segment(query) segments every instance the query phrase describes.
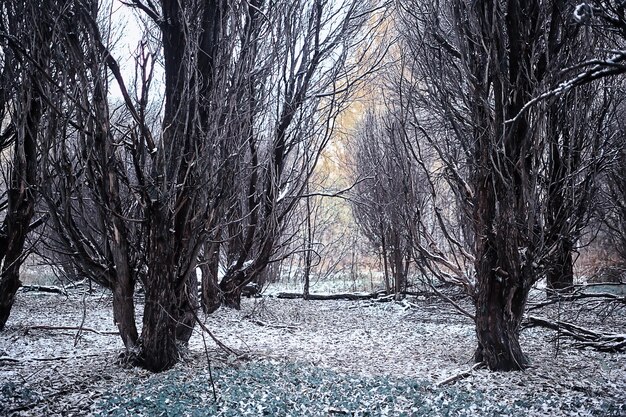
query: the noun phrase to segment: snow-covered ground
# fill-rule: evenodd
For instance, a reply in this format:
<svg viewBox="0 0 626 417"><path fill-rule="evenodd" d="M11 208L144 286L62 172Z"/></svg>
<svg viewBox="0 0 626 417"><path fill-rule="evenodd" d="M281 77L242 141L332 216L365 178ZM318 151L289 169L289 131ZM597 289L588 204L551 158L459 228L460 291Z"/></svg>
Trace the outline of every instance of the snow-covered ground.
<svg viewBox="0 0 626 417"><path fill-rule="evenodd" d="M469 376L442 387L436 384L471 368L475 337L471 322L437 299L412 299L410 304L380 303L373 301L319 301L281 300L267 296L257 299L244 299L242 310L221 309L206 319L206 325L216 337L241 356L229 355L217 347L210 337L203 338L198 327L183 361L168 373L154 375L137 368L125 368L117 363L122 344L113 326L110 295L84 295L77 291L66 297L58 294L20 293L6 330L0 336L0 415L20 416L83 415L136 415L142 404L163 397L164 415L245 415L253 407L249 415L478 415L502 415L502 410L512 410L510 415L549 416L625 416L626 356L573 348L566 339L554 340L554 332L538 329L524 330L521 344L533 363L526 372L492 373L482 369L473 370ZM207 356L216 372L216 403L207 383ZM626 332L624 317L617 317L602 324L614 332ZM202 392L189 404L179 399L182 391L172 390L178 383L188 393L197 389ZM285 401L297 401L302 398L299 411L287 412L280 408ZM390 387L392 394L378 397L378 387ZM353 402L340 409L344 397L353 397ZM249 395L251 399L233 401L233 395ZM332 390L336 385L339 398L320 391ZM245 384L256 388L242 394ZM251 374L262 381L259 389ZM280 405L264 406L268 399ZM300 381L312 377L304 388ZM127 403L136 395L135 406ZM82 332L71 329L83 326Z"/></svg>

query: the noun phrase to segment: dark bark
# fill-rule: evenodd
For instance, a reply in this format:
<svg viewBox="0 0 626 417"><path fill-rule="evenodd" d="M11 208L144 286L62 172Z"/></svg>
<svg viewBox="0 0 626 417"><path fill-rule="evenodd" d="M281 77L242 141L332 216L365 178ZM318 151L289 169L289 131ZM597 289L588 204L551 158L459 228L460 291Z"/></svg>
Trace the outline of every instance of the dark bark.
<svg viewBox="0 0 626 417"><path fill-rule="evenodd" d="M251 281L246 276L245 271L238 270L226 275L220 284L220 288L223 295L223 306L239 310L241 307L241 296L244 285Z"/></svg>
<svg viewBox="0 0 626 417"><path fill-rule="evenodd" d="M552 260L553 264L549 268L547 272L547 295L550 297L557 297L561 294L571 293L574 289L573 254L573 245L568 238L563 237L556 248L556 253Z"/></svg>
<svg viewBox="0 0 626 417"><path fill-rule="evenodd" d="M143 367L154 372L161 372L174 366L178 361L179 357L176 339L177 320L175 319L176 307L180 303L171 282L165 274L159 274L153 277L148 277L152 282L146 286L146 296L142 332L140 342L139 364Z"/></svg>
<svg viewBox="0 0 626 417"><path fill-rule="evenodd" d="M484 362L491 370L504 371L521 370L526 367L527 361L519 343L520 326L528 293L533 277L529 276L530 268L519 261L519 236L516 231L514 214L504 206L500 207L502 215L497 214L495 208L496 196L492 185L478 191L478 216L481 227L477 227L477 259L476 264L477 288L476 312L475 316L478 347L475 356L476 362ZM506 204L506 200L500 198L499 204Z"/></svg>
<svg viewBox="0 0 626 417"><path fill-rule="evenodd" d="M477 362L483 362L493 371L523 370L528 363L519 343L520 326L529 289L535 279L533 269L535 218L534 208L536 196L532 187L532 163L530 147L532 143L526 114L510 124L504 121L515 117L531 96L533 87L530 44L534 41L535 28L530 26L540 10L535 1L522 3L512 1L502 4L497 2L481 1L476 4L475 15L478 33L466 26L468 47L477 35L481 42L489 42L489 62L482 61L477 57L469 56L470 65L478 80L485 74L492 76L490 85L483 85L481 81L473 81L473 104L474 130L477 141L475 151L476 167L473 185L476 191L475 216L477 294L475 315L478 346L475 357ZM493 109L485 104L492 101L489 97L493 91ZM506 6L505 20L498 16ZM499 66L506 61L508 72ZM485 123L491 123L489 131L484 128Z"/></svg>
<svg viewBox="0 0 626 417"><path fill-rule="evenodd" d="M221 303L221 291L219 287L218 277L219 265L219 260L220 242L209 242L205 243L204 252L200 262L200 267L202 275L201 292L201 302L203 310L206 314L210 314L218 309Z"/></svg>
<svg viewBox="0 0 626 417"><path fill-rule="evenodd" d="M375 299L379 298L381 294L380 292L374 292L372 293L349 293L327 294L309 294L308 300L344 300L353 301ZM297 293L293 293L283 292L277 294L277 298L282 299L303 299L303 294Z"/></svg>
<svg viewBox="0 0 626 417"><path fill-rule="evenodd" d="M312 267L313 245L312 211L311 208L310 197L306 197L306 202L306 250L304 258L305 265L304 266L304 276L303 299L308 301L310 292L310 276ZM309 185L307 181L306 193L309 194Z"/></svg>
<svg viewBox="0 0 626 417"><path fill-rule="evenodd" d="M163 135L151 173L151 198L147 212L147 263L149 270L146 282L146 302L141 340L140 364L148 369L159 372L170 368L179 360L177 341L186 342L192 333L197 305L197 282L191 283L200 249L205 239L206 218L202 214L207 210L206 173L199 165L205 163L208 139L204 130L211 121L210 110L212 91L218 72L216 66L227 3L221 0L182 3L175 0L165 0L160 3L165 23L161 24L163 47L165 82L165 104L162 127ZM197 53L197 60L191 58Z"/></svg>
<svg viewBox="0 0 626 417"><path fill-rule="evenodd" d="M199 309L198 284L197 275L194 269L194 271L190 273L186 283L185 284L184 292L179 309L176 335L177 341L186 345L193 334L193 330L195 325L197 313Z"/></svg>
<svg viewBox="0 0 626 417"><path fill-rule="evenodd" d="M136 327L134 297L134 283L128 282L118 282L113 289L113 313L114 321L120 332L120 335L128 352L136 347L138 339L138 332Z"/></svg>

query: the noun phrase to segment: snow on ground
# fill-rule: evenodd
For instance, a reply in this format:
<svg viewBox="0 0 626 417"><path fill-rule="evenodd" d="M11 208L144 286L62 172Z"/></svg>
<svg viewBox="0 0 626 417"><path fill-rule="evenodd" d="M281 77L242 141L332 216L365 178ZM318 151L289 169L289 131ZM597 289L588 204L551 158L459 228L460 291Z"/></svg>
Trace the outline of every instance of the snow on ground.
<svg viewBox="0 0 626 417"><path fill-rule="evenodd" d="M334 301L281 300L269 297L244 299L241 311L221 309L205 319L205 324L219 340L243 355L239 358L224 353L206 336L207 350L199 330L193 337L183 361L172 371L155 376L138 368L125 368L117 362L123 346L118 336L105 333L114 331L109 294L86 295L74 292L67 296L29 292L20 294L5 332L0 333L0 415L20 416L67 415L153 415L155 409L140 408L149 402L167 415L412 415L421 416L502 415L502 410L512 410L510 415L539 416L625 416L624 391L626 384L626 356L574 348L565 340L554 341L554 332L537 329L524 330L521 343L533 363L526 372L492 373L482 369L474 370L470 376L440 388L435 384L470 368L476 338L470 321L436 299L411 299L412 307L393 303ZM208 381L207 354L215 373L218 401L214 402ZM623 316L606 324L614 331L625 332ZM37 328L33 326L81 326L92 331Z"/></svg>

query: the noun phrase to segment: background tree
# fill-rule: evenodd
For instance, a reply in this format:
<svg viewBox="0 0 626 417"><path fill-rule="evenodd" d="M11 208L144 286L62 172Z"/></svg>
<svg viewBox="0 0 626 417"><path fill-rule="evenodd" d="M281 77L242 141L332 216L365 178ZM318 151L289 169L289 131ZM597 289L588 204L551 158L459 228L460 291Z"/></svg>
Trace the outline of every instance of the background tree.
<svg viewBox="0 0 626 417"><path fill-rule="evenodd" d="M311 0L307 1L272 3L263 15L272 16L273 31L280 34L258 50L272 58L273 71L266 73L266 80L256 79L256 84L265 88L257 92L261 99L250 101L257 105L253 124L254 132L247 137L245 159L245 180L236 181L244 188L234 190L236 210L230 221L234 227L227 238L231 258L219 285L224 304L238 309L243 286L258 277L265 269L282 243L282 235L296 207L306 193L306 186L323 150L332 136L336 118L345 107L348 99L358 83L368 71L372 40L367 36L378 26L374 23L368 33L362 30L377 2ZM268 62L259 56L257 61ZM243 202L240 196L247 196Z"/></svg>
<svg viewBox="0 0 626 417"><path fill-rule="evenodd" d="M422 179L418 178L416 168L406 152L402 136L406 132L391 115L379 116L372 112L366 114L355 139L354 159L355 177L364 179L355 186L355 196L353 200L353 210L357 224L373 245L380 250L387 287L392 289L398 298L406 289L412 248L410 225L416 223L423 207L419 189ZM389 285L388 270L393 278L393 284Z"/></svg>

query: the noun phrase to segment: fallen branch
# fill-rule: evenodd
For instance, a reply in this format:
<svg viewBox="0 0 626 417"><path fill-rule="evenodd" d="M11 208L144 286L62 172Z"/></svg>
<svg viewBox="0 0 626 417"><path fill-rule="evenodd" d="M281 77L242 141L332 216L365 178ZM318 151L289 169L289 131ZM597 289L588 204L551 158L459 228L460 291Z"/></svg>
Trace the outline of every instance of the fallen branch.
<svg viewBox="0 0 626 417"><path fill-rule="evenodd" d="M94 329L86 327L70 326L56 326L38 325L30 326L25 328L26 333L31 330L64 330L81 331L85 331L94 333L100 335L119 335L119 331L101 331Z"/></svg>
<svg viewBox="0 0 626 417"><path fill-rule="evenodd" d="M54 293L63 295L67 295L67 294L66 290L60 287L54 286L32 285L23 285L22 287L21 285L21 290L25 292L30 292L34 291L39 292Z"/></svg>
<svg viewBox="0 0 626 417"><path fill-rule="evenodd" d="M600 351L609 352L626 352L626 334L608 333L601 333L570 323L559 321L551 321L547 319L537 317L529 316L524 325L525 328L534 327L542 327L558 331L562 335L570 337L577 341L574 345L578 347L590 347Z"/></svg>
<svg viewBox="0 0 626 417"><path fill-rule="evenodd" d="M241 356L233 349L229 347L218 339L206 326L199 318L195 311L191 308L191 312L192 312L196 321L202 330L209 335L214 342L222 349L226 352L230 354L234 355L238 357Z"/></svg>
<svg viewBox="0 0 626 417"><path fill-rule="evenodd" d="M479 362L475 364L471 367L471 368L467 370L449 377L444 380L439 382L434 385L437 387L441 387L441 386L449 384L461 379L465 378L471 375L472 372L477 369L484 366L484 362Z"/></svg>
<svg viewBox="0 0 626 417"><path fill-rule="evenodd" d="M620 296L615 294L609 293L575 293L573 294L561 295L552 299L542 302L530 305L527 311L530 311L542 308L546 306L561 302L571 302L586 299L597 299L626 304L626 296Z"/></svg>
<svg viewBox="0 0 626 417"><path fill-rule="evenodd" d="M88 354L67 356L47 357L31 357L21 358L21 359L5 356L0 357L0 361L12 362L17 363L21 362L38 361L45 362L50 361L65 360L101 356L101 353L96 353L94 354Z"/></svg>

